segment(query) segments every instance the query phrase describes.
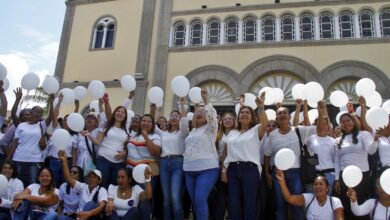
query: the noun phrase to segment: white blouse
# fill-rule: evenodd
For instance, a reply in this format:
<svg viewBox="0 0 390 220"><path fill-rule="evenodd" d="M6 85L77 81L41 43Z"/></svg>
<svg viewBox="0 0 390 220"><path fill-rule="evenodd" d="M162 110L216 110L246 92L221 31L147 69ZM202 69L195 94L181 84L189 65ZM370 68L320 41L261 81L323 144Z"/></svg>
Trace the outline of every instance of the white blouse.
<svg viewBox="0 0 390 220"><path fill-rule="evenodd" d="M113 199L114 208L119 217L123 217L127 212L130 208L137 207L139 203L139 196L144 190L138 185L133 186L132 189L131 193L131 197L127 199L122 199L117 196L118 192L118 186L110 185L108 189L108 199Z"/></svg>
<svg viewBox="0 0 390 220"><path fill-rule="evenodd" d="M388 137L379 137L378 142L374 142L374 147L376 151L377 148L379 152L379 156L382 167L387 166L389 166L390 168L390 138Z"/></svg>
<svg viewBox="0 0 390 220"><path fill-rule="evenodd" d="M161 137L161 149L162 147L161 157L162 157L170 155L183 155L185 149L185 145L184 141L186 137L187 137L189 133L189 129L188 120L186 117L181 117L179 124L179 130L171 132L167 131L164 131L160 130L156 125L155 132L155 133L160 135Z"/></svg>
<svg viewBox="0 0 390 220"><path fill-rule="evenodd" d="M6 189L4 192L0 193L1 203L0 202L0 207L10 209L13 202L13 199L16 194L22 192L24 189L23 183L17 178L11 178L8 182L8 184Z"/></svg>
<svg viewBox="0 0 390 220"><path fill-rule="evenodd" d="M359 205L357 201L355 202L351 202L351 209L354 215L359 216L363 216L369 214L372 220L386 220L390 219L390 208L388 207L384 207L378 200L378 203L376 207L375 206L376 199L370 199L366 201L363 204ZM375 211L374 215L373 216L373 211Z"/></svg>

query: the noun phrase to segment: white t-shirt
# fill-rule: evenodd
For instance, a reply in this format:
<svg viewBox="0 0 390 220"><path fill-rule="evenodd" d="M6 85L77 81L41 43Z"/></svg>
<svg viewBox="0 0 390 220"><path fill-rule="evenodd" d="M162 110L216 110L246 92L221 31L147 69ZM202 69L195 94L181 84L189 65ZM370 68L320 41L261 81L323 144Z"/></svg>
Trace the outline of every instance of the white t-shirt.
<svg viewBox="0 0 390 220"><path fill-rule="evenodd" d="M167 131L162 131L158 128L156 126L155 133L156 133L161 136L161 149L162 147L161 157L167 156L170 155L181 155L183 154L185 149L185 145L184 141L186 137L187 137L189 132L189 128L188 121L186 117L182 117L180 120L179 125L179 130L171 132Z"/></svg>
<svg viewBox="0 0 390 220"><path fill-rule="evenodd" d="M354 215L359 216L363 216L369 214L372 220L388 220L390 217L390 208L388 207L384 207L379 201L375 209L375 204L376 199L370 199L366 201L361 205L359 205L356 200L356 202L351 202L351 209ZM374 207L375 211L373 218L372 216L372 212L374 211Z"/></svg>
<svg viewBox="0 0 390 220"><path fill-rule="evenodd" d="M22 192L24 189L23 183L17 178L11 178L8 182L8 184L6 189L4 192L0 193L0 197L2 201L1 200L0 207L1 207L10 209L13 201L14 196L18 193Z"/></svg>
<svg viewBox="0 0 390 220"><path fill-rule="evenodd" d="M60 186L59 193L59 200L62 201L63 201L63 213L76 213L79 207L79 199L80 199L79 195L75 189L74 188L70 188L69 194L66 193L66 190L68 183L64 183Z"/></svg>
<svg viewBox="0 0 390 220"><path fill-rule="evenodd" d="M378 148L379 152L380 161L382 165L383 166L390 166L390 138L388 137L380 137L378 140L379 150Z"/></svg>
<svg viewBox="0 0 390 220"><path fill-rule="evenodd" d="M77 154L76 165L81 167L84 169L86 164L93 160L92 159L88 150L85 138L83 135L79 134L77 137L76 142ZM96 138L97 137L99 133L99 129L97 128L91 132L91 136L94 138ZM92 153L92 142L89 137L88 139L87 137L88 144L89 142L89 147ZM95 145L94 148L96 153L99 147Z"/></svg>
<svg viewBox="0 0 390 220"><path fill-rule="evenodd" d="M337 143L335 139L329 136L321 137L317 135L311 135L306 141L307 146L309 151L317 154L319 159L319 165L316 166L316 170L321 171L321 170L330 169L334 168L336 166L334 164L335 150L337 146Z"/></svg>
<svg viewBox="0 0 390 220"><path fill-rule="evenodd" d="M144 191L139 185L136 185L132 187L132 193L130 198L128 199L124 199L118 198L117 194L118 190L118 186L110 185L108 189L108 197L109 199L113 199L113 203L116 211L119 217L123 217L127 212L130 208L137 207L139 202L139 197L140 193Z"/></svg>
<svg viewBox="0 0 390 220"><path fill-rule="evenodd" d="M269 134L268 145L265 149L264 155L271 156L273 161L277 152L282 149L285 148L291 149L294 153L296 158L295 162L292 168L300 168L300 147L299 140L294 127L291 127L291 131L286 134L281 134L277 128ZM316 126L298 126L300 132L302 143L304 143L308 136L316 133Z"/></svg>
<svg viewBox="0 0 390 220"><path fill-rule="evenodd" d="M306 214L307 220L333 220L334 218L334 212L336 209L343 208L341 201L338 198L334 197L329 197L328 195L326 203L321 207L318 202L318 201L315 197L314 200L313 201L314 194L310 193L303 193L306 209L310 202L311 202L310 206L307 210ZM330 204L330 200L329 198L333 199L332 200L332 205ZM333 204L333 208L332 210L332 206Z"/></svg>
<svg viewBox="0 0 390 220"><path fill-rule="evenodd" d="M82 211L82 210L86 203L93 201L93 198L99 187L100 186L96 186L90 193L88 185L86 183L82 183L78 181L76 181L76 183L74 187L74 190L78 193L80 198L79 202L79 206L78 211ZM102 201L106 201L107 203L107 191L104 187L100 187L100 188L97 200L98 203Z"/></svg>
<svg viewBox="0 0 390 220"><path fill-rule="evenodd" d="M260 175L262 169L260 161L260 152L261 142L258 135L259 125L257 125L242 133L237 130L233 130L228 134L227 143L227 156L224 162L225 167L228 168L230 162L251 162L257 165L259 170Z"/></svg>
<svg viewBox="0 0 390 220"><path fill-rule="evenodd" d="M40 211L44 212L55 211L57 204L56 204L49 206L43 206L35 204L32 204L32 210L35 211ZM44 194L42 195L39 194L40 184L32 183L34 184L29 185L27 188L31 191L31 195L34 196L44 197L45 196ZM58 189L55 189L55 193L58 197L59 193Z"/></svg>
<svg viewBox="0 0 390 220"><path fill-rule="evenodd" d="M119 163L124 161L115 159L115 155L117 155L119 150L120 151L124 151L125 142L127 141L129 136L128 135L125 130L115 127L111 127L107 134L104 138L102 142L99 146L98 153L98 155L103 157L113 163ZM103 133L105 132L105 128L104 128L99 131Z"/></svg>
<svg viewBox="0 0 390 220"><path fill-rule="evenodd" d="M39 141L41 137L41 130L39 124L41 124L44 132L45 132L47 128L45 122L41 122L32 124L25 122L19 124L15 131L14 139L18 139L18 145L13 156L13 161L24 162L42 162L42 152L39 146Z"/></svg>

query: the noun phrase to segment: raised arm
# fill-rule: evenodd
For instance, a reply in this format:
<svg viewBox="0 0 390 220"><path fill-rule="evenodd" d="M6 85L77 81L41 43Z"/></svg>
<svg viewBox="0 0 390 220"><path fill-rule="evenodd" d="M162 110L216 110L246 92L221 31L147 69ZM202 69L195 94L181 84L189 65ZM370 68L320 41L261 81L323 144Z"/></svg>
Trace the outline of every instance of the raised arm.
<svg viewBox="0 0 390 220"><path fill-rule="evenodd" d="M135 94L135 93L134 89L133 91L130 91L128 95L128 98L124 100L123 106L127 109L128 109L131 104L132 106L132 100Z"/></svg>
<svg viewBox="0 0 390 220"><path fill-rule="evenodd" d="M265 96L265 92L264 92L259 96L261 97L256 97L256 102L258 113L258 115L260 126L258 130L258 135L260 141L262 139L267 128L268 120L267 116L264 110L264 104Z"/></svg>
<svg viewBox="0 0 390 220"><path fill-rule="evenodd" d="M107 120L111 117L112 113L112 109L110 104L109 102L109 98L107 93L105 93L103 97L104 107L106 118Z"/></svg>
<svg viewBox="0 0 390 220"><path fill-rule="evenodd" d="M218 128L217 113L215 109L209 101L208 99L208 97L209 99L207 90L202 90L201 93L203 101L204 101L205 107L204 106L206 113L207 125L206 125L209 132L214 135L217 133Z"/></svg>
<svg viewBox="0 0 390 220"><path fill-rule="evenodd" d="M186 102L186 99L187 98L183 97L181 99L181 118L179 124L179 129L182 136L187 136L189 132L189 125L187 117L187 114L185 106Z"/></svg>
<svg viewBox="0 0 390 220"><path fill-rule="evenodd" d="M307 100L304 100L303 105L303 112L304 118L303 125L307 126L311 126L311 125L308 113L308 105Z"/></svg>
<svg viewBox="0 0 390 220"><path fill-rule="evenodd" d="M69 184L69 186L73 188L76 184L76 180L72 179L67 162L67 156L64 150L60 150L58 153L58 157L60 160L63 166L63 173L65 181Z"/></svg>
<svg viewBox="0 0 390 220"><path fill-rule="evenodd" d="M58 118L61 104L62 104L63 99L63 95L61 92L58 97L58 101L54 109L54 111L52 123L53 128L57 128L58 124Z"/></svg>
<svg viewBox="0 0 390 220"><path fill-rule="evenodd" d="M156 118L158 121L158 117L156 117L156 104L152 103L150 105L150 109L149 114L154 118L152 119L156 121Z"/></svg>
<svg viewBox="0 0 390 220"><path fill-rule="evenodd" d="M296 103L296 107L294 116L293 121L293 125L291 126L296 127L299 125L299 121L300 113L302 106L302 100L300 99L298 99L294 102Z"/></svg>
<svg viewBox="0 0 390 220"><path fill-rule="evenodd" d="M373 209L374 202L371 202L374 200L368 200L366 201L361 205L358 204L357 199L356 192L351 188L349 188L347 192L347 195L350 199L351 205L351 209L354 215L359 216L363 216L369 214Z"/></svg>
<svg viewBox="0 0 390 220"><path fill-rule="evenodd" d="M74 102L75 106L74 113L78 113L79 112L79 108L80 104L79 100L75 100Z"/></svg>
<svg viewBox="0 0 390 220"><path fill-rule="evenodd" d="M366 117L367 109L366 105L366 101L364 97L362 96L360 96L359 99L359 103L361 110L360 122L361 124L361 130L367 131L371 133L372 133L372 128L367 124Z"/></svg>
<svg viewBox="0 0 390 220"><path fill-rule="evenodd" d="M49 126L52 121L54 117L54 109L53 104L55 96L54 94L50 94L49 97L49 114L48 116L45 120L46 127L47 126Z"/></svg>
<svg viewBox="0 0 390 220"><path fill-rule="evenodd" d="M297 206L304 206L305 202L304 197L302 194L298 195L291 195L287 186L285 182L283 171L277 170L276 173L276 177L278 180L280 184L281 190L284 198L289 204Z"/></svg>
<svg viewBox="0 0 390 220"><path fill-rule="evenodd" d="M8 105L6 94L5 96L5 92L3 88L3 82L4 81L0 80L0 103L1 101L0 115L4 118L6 117L7 111L7 103Z"/></svg>
<svg viewBox="0 0 390 220"><path fill-rule="evenodd" d="M151 176L152 174L150 169L148 168L146 168L144 172L145 180L145 191L141 192L139 195L139 200L141 201L148 200L152 198L152 191L151 180Z"/></svg>
<svg viewBox="0 0 390 220"><path fill-rule="evenodd" d="M22 89L23 88L19 87L15 90L13 91L15 95L16 98L12 108L11 111L11 116L13 123L15 127L15 128L19 125L20 121L20 120L17 114L18 107L23 96Z"/></svg>
<svg viewBox="0 0 390 220"><path fill-rule="evenodd" d="M317 130L318 131L321 125L322 124L326 122L327 124L326 111L326 107L327 109L325 101L319 101L317 105L318 105L318 110L317 108L318 113Z"/></svg>

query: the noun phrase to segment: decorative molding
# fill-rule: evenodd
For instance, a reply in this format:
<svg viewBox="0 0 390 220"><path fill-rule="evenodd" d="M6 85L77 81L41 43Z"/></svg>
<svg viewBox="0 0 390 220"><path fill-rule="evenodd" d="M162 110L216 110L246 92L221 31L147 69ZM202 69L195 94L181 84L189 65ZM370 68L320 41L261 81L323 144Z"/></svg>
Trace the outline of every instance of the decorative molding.
<svg viewBox="0 0 390 220"><path fill-rule="evenodd" d="M117 1L115 0L67 0L66 3L66 4L70 4L75 6L80 5L90 4L97 3L107 2L112 1Z"/></svg>

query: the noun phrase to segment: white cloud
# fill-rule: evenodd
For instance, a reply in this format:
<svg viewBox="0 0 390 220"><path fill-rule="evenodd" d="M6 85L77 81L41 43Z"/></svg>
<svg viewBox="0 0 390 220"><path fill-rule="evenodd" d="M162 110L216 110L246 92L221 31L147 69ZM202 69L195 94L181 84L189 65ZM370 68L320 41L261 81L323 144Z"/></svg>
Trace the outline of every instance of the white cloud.
<svg viewBox="0 0 390 220"><path fill-rule="evenodd" d="M57 37L53 34L49 33L45 33L38 30L30 26L26 25L22 25L18 24L20 25L15 25L15 26L19 31L21 34L27 37L31 38L31 40L36 41L40 43L46 43L50 41L54 41L56 38Z"/></svg>

